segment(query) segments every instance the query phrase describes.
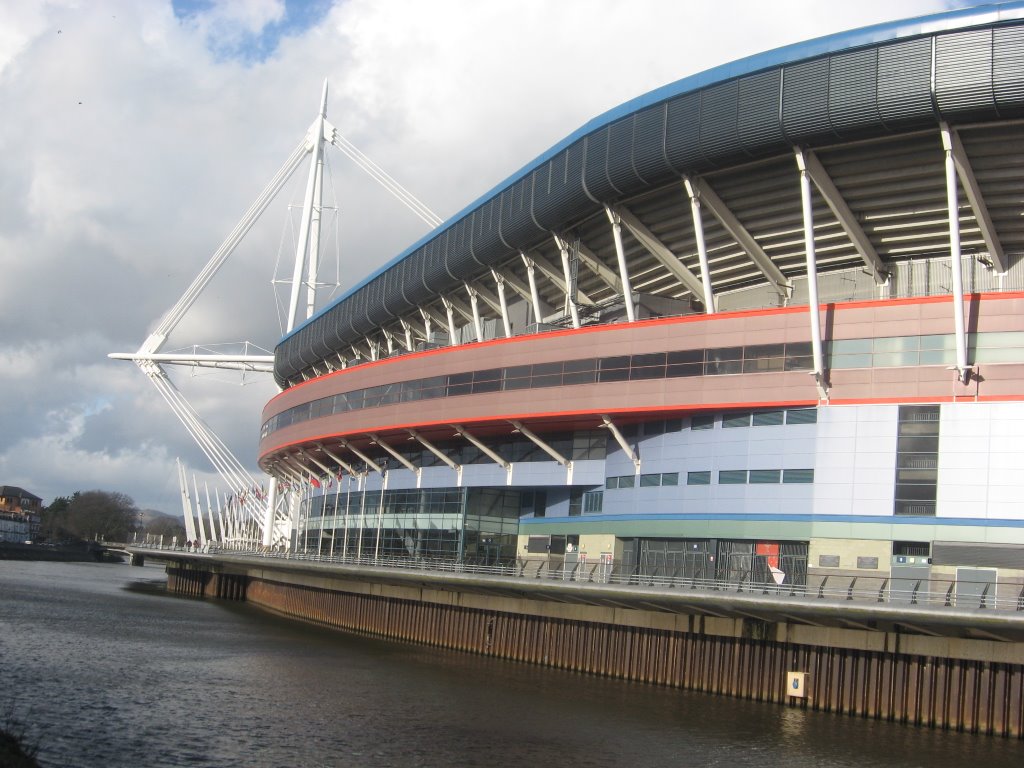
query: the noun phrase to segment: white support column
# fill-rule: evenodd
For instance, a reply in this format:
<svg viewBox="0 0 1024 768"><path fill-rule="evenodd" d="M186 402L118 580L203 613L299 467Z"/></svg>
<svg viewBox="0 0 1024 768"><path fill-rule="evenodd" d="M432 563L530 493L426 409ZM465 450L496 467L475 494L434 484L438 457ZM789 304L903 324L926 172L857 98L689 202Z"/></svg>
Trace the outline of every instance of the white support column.
<svg viewBox="0 0 1024 768"><path fill-rule="evenodd" d="M470 299L474 329L477 341L480 342L484 341L481 317L479 310L479 306L477 292L468 282L464 282L464 286Z"/></svg>
<svg viewBox="0 0 1024 768"><path fill-rule="evenodd" d="M196 525L200 543L202 547L206 547L208 540L206 535L203 521L202 508L200 503L196 476L193 474L193 488L196 501Z"/></svg>
<svg viewBox="0 0 1024 768"><path fill-rule="evenodd" d="M820 397L824 399L828 397L825 383L816 266L816 255L813 225L813 209L811 191L811 179L804 162L802 153L797 148L796 157L800 173L801 196L803 215L809 312L814 370L813 373Z"/></svg>
<svg viewBox="0 0 1024 768"><path fill-rule="evenodd" d="M414 429L407 430L411 436L415 439L429 451L453 470L457 476L457 486L461 487L462 481L462 466L456 463L442 451L425 438Z"/></svg>
<svg viewBox="0 0 1024 768"><path fill-rule="evenodd" d="M405 345L407 351L412 352L414 349L414 345L412 331L412 327L408 321L401 319L401 323L404 331Z"/></svg>
<svg viewBox="0 0 1024 768"><path fill-rule="evenodd" d="M387 353L390 358L394 353L394 337L392 333L388 330L386 328L382 328L381 331L384 336L387 349Z"/></svg>
<svg viewBox="0 0 1024 768"><path fill-rule="evenodd" d="M565 303L569 310L573 327L578 329L580 325L578 310L576 304L575 297L571 295L574 282L571 277L571 273L568 250L568 244L556 235L555 240L560 252L564 283L565 287Z"/></svg>
<svg viewBox="0 0 1024 768"><path fill-rule="evenodd" d="M628 322L632 323L636 320L631 287L624 251L621 228L621 220L618 214L606 205L605 210L612 227L613 235L622 287L623 296L625 303Z"/></svg>
<svg viewBox="0 0 1024 768"><path fill-rule="evenodd" d="M974 213L975 219L986 245L993 268L1000 275L1005 274L1008 268L1008 262L1003 248L968 156L957 131L944 122L940 125L942 133L943 145L947 152L951 151L956 168L958 178L963 187L970 206Z"/></svg>
<svg viewBox="0 0 1024 768"><path fill-rule="evenodd" d="M699 259L706 314L714 314L716 310L715 297L711 280L709 263L705 241L699 193L694 187L689 178L684 178L684 185L690 200L694 231Z"/></svg>
<svg viewBox="0 0 1024 768"><path fill-rule="evenodd" d="M535 272L535 266L533 260L526 256L523 252L519 252L526 268L534 313L534 324L540 324L543 320Z"/></svg>
<svg viewBox="0 0 1024 768"><path fill-rule="evenodd" d="M561 465L566 468L567 474L567 484L572 484L573 466L573 462L568 458L561 454L517 420L508 420L514 429L525 436Z"/></svg>
<svg viewBox="0 0 1024 768"><path fill-rule="evenodd" d="M388 473L384 471L382 483L380 503L378 509L376 532L376 538L374 556L374 561L377 562L379 558L380 545L381 541L383 516L386 494L388 483Z"/></svg>
<svg viewBox="0 0 1024 768"><path fill-rule="evenodd" d="M185 523L187 541L193 541L197 538L195 530L193 511L188 486L186 473L179 459L176 459L177 463L179 476L179 484L182 500L182 505Z"/></svg>
<svg viewBox="0 0 1024 768"><path fill-rule="evenodd" d="M945 154L945 171L949 230L954 322L956 351L956 368L957 378L965 384L970 380L971 369L967 361L967 350L963 300L962 261L959 218L958 185L953 146L948 127L944 122L941 129Z"/></svg>
<svg viewBox="0 0 1024 768"><path fill-rule="evenodd" d="M505 281L502 275L492 268L492 275L496 283L500 306L504 332L506 338L511 338L512 334L510 322L506 295L505 292Z"/></svg>
<svg viewBox="0 0 1024 768"><path fill-rule="evenodd" d="M449 346L458 346L459 344L456 335L456 329L454 319L454 307L451 301L447 298L443 296L441 298L445 308L447 320L447 325L449 336Z"/></svg>
<svg viewBox="0 0 1024 768"><path fill-rule="evenodd" d="M426 340L427 343L431 343L432 327L432 319L429 313L422 308L419 308L420 313L423 321Z"/></svg>
<svg viewBox="0 0 1024 768"><path fill-rule="evenodd" d="M634 464L636 473L639 474L641 465L640 459L636 454L631 446L627 442L621 432L613 422L609 416L602 414L601 417L604 425L610 432L622 450L630 459Z"/></svg>
<svg viewBox="0 0 1024 768"><path fill-rule="evenodd" d="M307 265L307 254L309 249L318 171L323 155L324 122L326 117L327 85L325 80L319 114L310 130L308 141L311 145L312 157L305 194L302 218L296 252L287 322L287 331L291 331L298 323L298 315L299 296L302 283L303 267Z"/></svg>
<svg viewBox="0 0 1024 768"><path fill-rule="evenodd" d="M323 162L324 157L322 148L317 157L313 202L309 213L310 219L309 249L307 275L307 297L306 318L312 317L315 311L319 263L319 253L321 230Z"/></svg>
<svg viewBox="0 0 1024 768"><path fill-rule="evenodd" d="M379 349L380 345L369 337L364 337L369 349L370 353L370 361L377 361L379 358Z"/></svg>

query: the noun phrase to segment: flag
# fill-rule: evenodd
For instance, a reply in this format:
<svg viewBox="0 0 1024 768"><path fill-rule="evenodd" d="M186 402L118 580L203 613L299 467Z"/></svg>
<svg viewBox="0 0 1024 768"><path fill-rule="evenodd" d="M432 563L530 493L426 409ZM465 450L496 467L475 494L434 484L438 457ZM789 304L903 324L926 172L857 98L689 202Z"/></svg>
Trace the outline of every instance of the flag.
<svg viewBox="0 0 1024 768"><path fill-rule="evenodd" d="M321 488L321 484L319 480L315 477L310 476L310 483L313 487L317 488Z"/></svg>

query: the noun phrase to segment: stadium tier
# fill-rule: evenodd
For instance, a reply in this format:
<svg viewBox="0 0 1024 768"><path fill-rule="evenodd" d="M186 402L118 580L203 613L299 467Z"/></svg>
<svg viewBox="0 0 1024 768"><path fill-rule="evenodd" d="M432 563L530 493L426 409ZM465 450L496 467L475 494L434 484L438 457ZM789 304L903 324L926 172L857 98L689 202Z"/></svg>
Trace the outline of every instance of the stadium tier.
<svg viewBox="0 0 1024 768"><path fill-rule="evenodd" d="M724 65L650 92L588 123L468 207L283 339L275 351L275 376L283 391L264 408L259 457L262 468L304 496L295 545L327 554L479 562L599 563L620 573L803 585L810 574L907 578L969 573L974 584L1020 583L1024 577L1024 263L1024 3L1006 3L882 25L802 43Z"/></svg>

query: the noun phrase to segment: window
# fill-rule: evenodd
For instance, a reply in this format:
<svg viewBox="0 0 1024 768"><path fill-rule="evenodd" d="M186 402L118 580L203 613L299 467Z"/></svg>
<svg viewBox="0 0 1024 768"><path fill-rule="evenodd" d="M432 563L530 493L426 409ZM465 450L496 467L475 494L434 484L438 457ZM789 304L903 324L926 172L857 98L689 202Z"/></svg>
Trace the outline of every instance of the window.
<svg viewBox="0 0 1024 768"><path fill-rule="evenodd" d="M913 516L934 516L936 512L940 406L936 405L899 406L897 432L897 456L894 489L894 514Z"/></svg>
<svg viewBox="0 0 1024 768"><path fill-rule="evenodd" d="M784 420L784 411L779 410L769 411L755 412L753 415L753 426L782 425Z"/></svg>
<svg viewBox="0 0 1024 768"><path fill-rule="evenodd" d="M805 424L813 424L817 422L817 408L802 408L798 409L786 409L786 424L790 425Z"/></svg>
<svg viewBox="0 0 1024 768"><path fill-rule="evenodd" d="M630 488L634 487L635 483L635 478L632 474L628 476L622 476L618 478L618 488Z"/></svg>
<svg viewBox="0 0 1024 768"><path fill-rule="evenodd" d="M691 471L687 473L687 485L710 485L711 479L711 471Z"/></svg>
<svg viewBox="0 0 1024 768"><path fill-rule="evenodd" d="M584 514L588 514L599 513L603 511L603 491L590 491L585 493L583 499L583 510Z"/></svg>
<svg viewBox="0 0 1024 768"><path fill-rule="evenodd" d="M782 475L782 480L783 484L802 484L813 483L814 479L814 469L784 469Z"/></svg>
<svg viewBox="0 0 1024 768"><path fill-rule="evenodd" d="M723 470L719 472L719 484L745 484L747 481L747 470Z"/></svg>
<svg viewBox="0 0 1024 768"><path fill-rule="evenodd" d="M691 430L698 430L713 429L715 424L715 414L695 414L691 419Z"/></svg>
<svg viewBox="0 0 1024 768"><path fill-rule="evenodd" d="M661 476L661 485L666 486L678 486L679 474L677 471L672 473L663 473Z"/></svg>
<svg viewBox="0 0 1024 768"><path fill-rule="evenodd" d="M640 477L640 487L660 486L661 482L661 474L642 474Z"/></svg>
<svg viewBox="0 0 1024 768"><path fill-rule="evenodd" d="M617 489L619 486L619 477L608 477L606 480L606 489Z"/></svg>
<svg viewBox="0 0 1024 768"><path fill-rule="evenodd" d="M747 412L746 413L734 414L729 414L723 415L722 424L723 428L728 428L749 427L751 422L751 413Z"/></svg>
<svg viewBox="0 0 1024 768"><path fill-rule="evenodd" d="M780 470L774 469L757 469L749 471L749 482L752 484L777 484L780 480Z"/></svg>

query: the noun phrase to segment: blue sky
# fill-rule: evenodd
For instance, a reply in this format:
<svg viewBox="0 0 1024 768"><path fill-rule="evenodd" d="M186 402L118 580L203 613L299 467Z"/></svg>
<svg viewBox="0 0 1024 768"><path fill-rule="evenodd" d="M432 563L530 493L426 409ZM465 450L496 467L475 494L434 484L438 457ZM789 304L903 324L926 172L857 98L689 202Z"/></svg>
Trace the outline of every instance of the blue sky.
<svg viewBox="0 0 1024 768"><path fill-rule="evenodd" d="M213 0L172 0L172 8L175 16L184 23L204 29L208 48L220 60L234 59L245 63L262 62L275 53L282 38L298 36L320 23L332 6L331 0L288 0L251 4L224 2ZM241 23L244 16L249 21L249 25Z"/></svg>

